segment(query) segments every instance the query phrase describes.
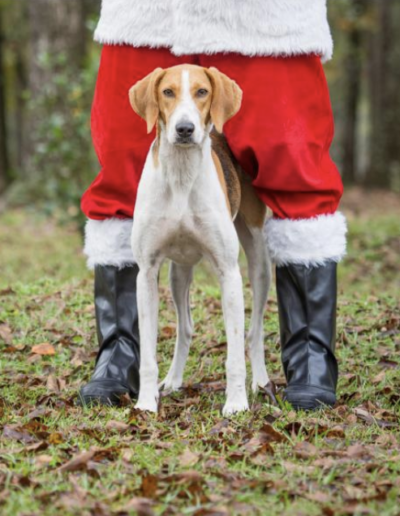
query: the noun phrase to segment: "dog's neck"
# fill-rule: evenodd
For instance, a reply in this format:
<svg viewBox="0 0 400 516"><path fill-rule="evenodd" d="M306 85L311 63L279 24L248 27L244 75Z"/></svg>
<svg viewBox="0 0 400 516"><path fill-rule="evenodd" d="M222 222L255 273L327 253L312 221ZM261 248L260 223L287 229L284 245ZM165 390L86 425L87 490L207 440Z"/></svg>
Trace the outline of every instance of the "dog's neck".
<svg viewBox="0 0 400 516"><path fill-rule="evenodd" d="M158 147L159 160L161 171L165 179L172 188L177 188L186 190L190 190L199 175L204 173L209 168L209 164L211 159L211 139L208 132L207 132L201 145L195 145L188 147L174 145L168 142L165 132L161 130L155 143Z"/></svg>

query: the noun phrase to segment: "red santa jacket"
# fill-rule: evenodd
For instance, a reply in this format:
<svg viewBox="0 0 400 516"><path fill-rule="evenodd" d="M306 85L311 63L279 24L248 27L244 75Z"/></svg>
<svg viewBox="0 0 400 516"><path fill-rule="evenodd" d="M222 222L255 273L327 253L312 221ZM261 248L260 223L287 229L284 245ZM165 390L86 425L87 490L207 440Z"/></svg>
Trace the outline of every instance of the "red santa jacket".
<svg viewBox="0 0 400 516"><path fill-rule="evenodd" d="M236 52L246 55L283 55L318 54L325 61L331 58L333 45L327 18L326 0L122 0L102 0L101 17L95 33L95 41L107 44L129 44L134 46L167 47L176 55L204 53L209 54L220 52Z"/></svg>

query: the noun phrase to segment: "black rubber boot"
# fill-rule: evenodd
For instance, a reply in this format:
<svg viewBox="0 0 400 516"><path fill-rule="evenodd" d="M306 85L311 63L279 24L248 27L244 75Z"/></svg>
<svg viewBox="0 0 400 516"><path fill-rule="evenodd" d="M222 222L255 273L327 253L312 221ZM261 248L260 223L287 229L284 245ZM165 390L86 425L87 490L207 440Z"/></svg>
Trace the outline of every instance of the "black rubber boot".
<svg viewBox="0 0 400 516"><path fill-rule="evenodd" d="M336 401L336 389L338 373L337 361L334 354L336 331L337 265L333 261L326 265L315 267L307 267L303 265L292 265L277 267L276 276L281 338L282 361L287 381L287 387L285 391L285 399L290 402L295 409L313 410L322 406L332 406Z"/></svg>
<svg viewBox="0 0 400 516"><path fill-rule="evenodd" d="M136 295L136 281L139 269L136 264L122 269L112 266L95 266L95 307L98 339L100 347L94 372L88 384L81 388L79 395L79 402L84 405L97 404L118 405L121 395L127 393L133 398L137 397L139 390L139 367L140 355L138 317Z"/></svg>

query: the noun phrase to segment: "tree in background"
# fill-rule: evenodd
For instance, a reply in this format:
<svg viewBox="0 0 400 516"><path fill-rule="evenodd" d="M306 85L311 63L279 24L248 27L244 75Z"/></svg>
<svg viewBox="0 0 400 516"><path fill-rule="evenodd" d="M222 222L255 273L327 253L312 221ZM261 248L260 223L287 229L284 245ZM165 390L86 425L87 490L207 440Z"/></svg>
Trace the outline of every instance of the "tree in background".
<svg viewBox="0 0 400 516"><path fill-rule="evenodd" d="M376 22L369 39L369 58L368 62L369 74L369 100L371 112L371 137L370 142L371 156L370 165L365 180L365 185L387 188L393 187L393 183L400 181L400 133L399 129L400 109L400 22L400 3L386 0L371 0Z"/></svg>
<svg viewBox="0 0 400 516"><path fill-rule="evenodd" d="M6 105L5 86L5 79L4 46L3 17L3 12L4 6L0 3L0 194L4 191L9 181L9 162L7 140Z"/></svg>
<svg viewBox="0 0 400 516"><path fill-rule="evenodd" d="M23 165L28 172L32 165L32 154L35 149L36 139L40 140L42 117L50 115L44 104L35 100L40 99L45 95L57 95L54 82L54 76L67 70L76 73L83 66L86 53L86 33L83 4L82 0L68 0L67 2L58 0L36 0L28 3L29 27L29 58L27 62L28 87L29 95L32 100L27 131L26 145L23 154ZM59 110L64 102L60 94L59 106L52 106Z"/></svg>
<svg viewBox="0 0 400 516"><path fill-rule="evenodd" d="M344 117L342 166L344 182L353 183L357 181L357 154L358 148L357 127L359 112L359 104L361 100L362 92L361 86L362 80L363 52L368 24L369 5L367 0L354 0L348 3L346 17L347 39L347 51L344 57L344 71L345 89L344 102L345 106Z"/></svg>
<svg viewBox="0 0 400 516"><path fill-rule="evenodd" d="M336 0L328 2L335 43L335 58L328 66L334 108L336 116L337 134L335 145L335 159L338 161L345 183L360 183L370 187L399 188L400 176L400 149L397 124L400 114L400 98L398 91L400 68L400 3L387 0Z"/></svg>
<svg viewBox="0 0 400 516"><path fill-rule="evenodd" d="M91 149L89 115L98 61L99 47L91 43L93 26L89 21L99 13L100 0L21 0L15 3L10 0L0 0L4 5L7 17L6 26L11 28L6 33L6 50L8 54L8 65L6 70L8 78L7 98L8 112L7 120L11 135L8 140L15 180L6 194L10 202L21 204L38 202L48 211L53 212L59 208L72 214L79 214L77 207L81 194L96 172L97 165Z"/></svg>

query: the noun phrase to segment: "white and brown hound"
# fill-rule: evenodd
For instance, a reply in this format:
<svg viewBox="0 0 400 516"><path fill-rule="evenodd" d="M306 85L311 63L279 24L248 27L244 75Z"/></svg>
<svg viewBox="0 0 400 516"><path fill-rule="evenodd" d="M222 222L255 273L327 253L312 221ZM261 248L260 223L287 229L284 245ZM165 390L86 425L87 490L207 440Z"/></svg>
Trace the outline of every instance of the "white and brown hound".
<svg viewBox="0 0 400 516"><path fill-rule="evenodd" d="M157 125L157 136L150 149L139 186L133 224L132 247L140 270L137 289L141 345L140 392L136 408L157 412L159 394L158 385L158 368L156 356L158 317L158 272L164 259L171 259L170 282L178 319L178 332L173 360L169 372L160 386L175 390L182 386L184 368L188 354L193 330L189 301L189 290L193 275L193 266L204 257L209 260L217 274L221 285L223 310L228 345L226 366L227 374L226 402L222 414L227 415L247 409L244 322L244 307L241 275L238 263L239 239L245 251L253 295L253 309L248 339L252 371L252 388L264 387L269 381L265 365L263 337L263 318L270 281L270 263L263 237L263 228L266 211L265 206L256 196L249 180L242 172L234 158L222 133L224 123L238 112L241 104L242 93L238 85L216 69L189 65L181 65L166 69L158 68L131 88L130 99L134 111L147 121L148 133Z"/></svg>

